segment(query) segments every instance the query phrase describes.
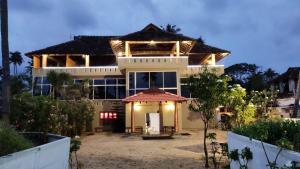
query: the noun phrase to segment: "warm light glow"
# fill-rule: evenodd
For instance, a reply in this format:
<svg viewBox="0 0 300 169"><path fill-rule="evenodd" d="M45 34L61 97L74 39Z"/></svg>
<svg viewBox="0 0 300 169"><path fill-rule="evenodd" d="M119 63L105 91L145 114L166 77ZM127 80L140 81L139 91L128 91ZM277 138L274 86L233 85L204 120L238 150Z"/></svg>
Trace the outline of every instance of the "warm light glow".
<svg viewBox="0 0 300 169"><path fill-rule="evenodd" d="M191 41L182 41L182 43L187 44L191 44Z"/></svg>
<svg viewBox="0 0 300 169"><path fill-rule="evenodd" d="M122 56L124 54L122 52L118 52L118 56Z"/></svg>
<svg viewBox="0 0 300 169"><path fill-rule="evenodd" d="M173 110L171 111L175 110L175 108L174 104L167 104L166 107L167 110Z"/></svg>
<svg viewBox="0 0 300 169"><path fill-rule="evenodd" d="M150 42L150 45L155 45L155 43L152 39Z"/></svg>
<svg viewBox="0 0 300 169"><path fill-rule="evenodd" d="M115 44L121 43L121 41L119 40L113 40L112 43Z"/></svg>
<svg viewBox="0 0 300 169"><path fill-rule="evenodd" d="M137 111L139 111L141 108L141 106L136 104L134 106L134 110Z"/></svg>

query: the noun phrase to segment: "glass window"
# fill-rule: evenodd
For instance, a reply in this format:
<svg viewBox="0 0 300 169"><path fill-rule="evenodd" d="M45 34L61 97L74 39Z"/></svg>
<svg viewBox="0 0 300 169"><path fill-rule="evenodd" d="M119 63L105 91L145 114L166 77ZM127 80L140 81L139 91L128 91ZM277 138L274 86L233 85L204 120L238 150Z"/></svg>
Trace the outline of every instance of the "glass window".
<svg viewBox="0 0 300 169"><path fill-rule="evenodd" d="M122 99L126 97L126 90L125 86L118 86L118 99Z"/></svg>
<svg viewBox="0 0 300 169"><path fill-rule="evenodd" d="M116 99L116 86L106 86L106 99Z"/></svg>
<svg viewBox="0 0 300 169"><path fill-rule="evenodd" d="M33 95L38 96L36 95L41 95L41 86L39 85L34 85L33 90Z"/></svg>
<svg viewBox="0 0 300 169"><path fill-rule="evenodd" d="M126 84L126 80L124 79L118 79L118 84Z"/></svg>
<svg viewBox="0 0 300 169"><path fill-rule="evenodd" d="M189 87L186 85L181 85L181 96L185 97L190 98L190 94Z"/></svg>
<svg viewBox="0 0 300 169"><path fill-rule="evenodd" d="M105 86L95 86L94 89L94 99L105 99Z"/></svg>
<svg viewBox="0 0 300 169"><path fill-rule="evenodd" d="M114 85L116 84L116 79L106 79L106 84L109 85L109 84Z"/></svg>
<svg viewBox="0 0 300 169"><path fill-rule="evenodd" d="M89 99L94 99L93 96L93 87L91 86L89 86Z"/></svg>
<svg viewBox="0 0 300 169"><path fill-rule="evenodd" d="M73 82L76 84L78 84L78 85L83 83L83 80L81 79L77 79Z"/></svg>
<svg viewBox="0 0 300 169"><path fill-rule="evenodd" d="M165 91L170 93L177 94L177 89L166 89Z"/></svg>
<svg viewBox="0 0 300 169"><path fill-rule="evenodd" d="M162 88L163 86L163 73L161 72L150 72L150 85L151 89L153 87L158 88Z"/></svg>
<svg viewBox="0 0 300 169"><path fill-rule="evenodd" d="M135 87L135 73L134 72L130 72L129 75L129 87L130 89L134 89Z"/></svg>
<svg viewBox="0 0 300 169"><path fill-rule="evenodd" d="M50 94L50 85L43 85L42 88L42 95L46 95L45 96Z"/></svg>
<svg viewBox="0 0 300 169"><path fill-rule="evenodd" d="M187 84L188 82L188 78L181 78L180 81L181 84Z"/></svg>
<svg viewBox="0 0 300 169"><path fill-rule="evenodd" d="M41 83L46 84L50 84L50 83L47 78L48 77L43 77L43 82Z"/></svg>
<svg viewBox="0 0 300 169"><path fill-rule="evenodd" d="M94 81L94 85L104 85L105 84L105 80L103 79L95 79Z"/></svg>
<svg viewBox="0 0 300 169"><path fill-rule="evenodd" d="M149 88L149 73L147 72L137 72L136 75L136 88Z"/></svg>
<svg viewBox="0 0 300 169"><path fill-rule="evenodd" d="M131 96L135 94L135 90L129 90L129 95Z"/></svg>
<svg viewBox="0 0 300 169"><path fill-rule="evenodd" d="M34 79L34 83L37 84L41 84L42 80L42 78L40 77L35 77Z"/></svg>
<svg viewBox="0 0 300 169"><path fill-rule="evenodd" d="M171 87L177 87L176 72L164 72L164 88Z"/></svg>

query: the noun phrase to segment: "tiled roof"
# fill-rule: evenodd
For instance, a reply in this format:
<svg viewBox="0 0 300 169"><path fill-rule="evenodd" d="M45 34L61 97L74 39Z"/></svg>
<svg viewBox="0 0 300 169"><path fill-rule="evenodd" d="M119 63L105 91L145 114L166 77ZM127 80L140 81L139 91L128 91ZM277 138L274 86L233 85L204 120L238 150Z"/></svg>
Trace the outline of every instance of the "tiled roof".
<svg viewBox="0 0 300 169"><path fill-rule="evenodd" d="M157 89L149 89L144 91L128 97L124 99L121 100L124 102L152 102L169 101L173 101L180 102L187 101L188 99L184 97L174 94Z"/></svg>
<svg viewBox="0 0 300 169"><path fill-rule="evenodd" d="M288 81L286 80L293 79L298 79L299 75L300 67L289 67L288 70L273 80L271 81L273 82Z"/></svg>

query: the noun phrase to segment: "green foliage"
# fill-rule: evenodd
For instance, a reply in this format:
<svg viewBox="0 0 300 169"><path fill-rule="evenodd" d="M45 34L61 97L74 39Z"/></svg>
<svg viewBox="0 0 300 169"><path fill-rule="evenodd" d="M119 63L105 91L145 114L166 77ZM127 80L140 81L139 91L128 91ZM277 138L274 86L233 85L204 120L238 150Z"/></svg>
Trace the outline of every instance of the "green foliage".
<svg viewBox="0 0 300 169"><path fill-rule="evenodd" d="M87 121L92 121L94 110L92 103L88 100L83 99L79 100L69 100L67 101L53 100L48 97L44 96L32 96L28 93L24 93L19 95L14 96L12 100L12 113L10 118L12 124L15 125L18 130L27 131L33 131L47 133L49 132L57 134L61 134L70 136L74 136L81 133Z"/></svg>
<svg viewBox="0 0 300 169"><path fill-rule="evenodd" d="M218 143L216 139L216 133L209 133L208 132L207 137L210 141L211 148L210 153L210 157L209 157L212 161L214 168L215 169L217 169L221 167L221 161L223 157L228 157L228 144L226 143ZM227 160L226 161L227 163Z"/></svg>
<svg viewBox="0 0 300 169"><path fill-rule="evenodd" d="M48 80L51 84L53 88L53 90L51 92L51 97L54 98L58 98L56 97L61 96L63 99L65 96L64 90L62 90L63 85L66 84L70 84L70 83L72 79L70 74L62 72L63 73L58 73L54 71L51 71L47 73L47 78Z"/></svg>
<svg viewBox="0 0 300 169"><path fill-rule="evenodd" d="M233 131L235 133L249 137L255 139L278 146L284 148L300 152L299 140L300 130L300 121L284 120L260 120L253 124L246 125L239 128L234 128Z"/></svg>
<svg viewBox="0 0 300 169"><path fill-rule="evenodd" d="M12 128L0 121L0 156L2 156L16 152L26 149L30 148L33 146L32 142L31 142L25 138L17 132Z"/></svg>
<svg viewBox="0 0 300 169"><path fill-rule="evenodd" d="M245 148L241 150L241 153L239 153L238 149L235 149L229 152L229 158L234 161L237 161L239 163L240 167L240 169L248 169L248 162L253 159L253 154L250 149L249 147L245 147Z"/></svg>
<svg viewBox="0 0 300 169"><path fill-rule="evenodd" d="M264 90L260 91L251 91L250 98L251 98L251 102L255 105L257 109L256 112L257 116L261 117L262 116L268 116L269 108L273 104L275 103L278 93L278 91L275 91Z"/></svg>
<svg viewBox="0 0 300 169"><path fill-rule="evenodd" d="M227 96L228 94L227 100L227 104L233 114L233 117L232 117L236 126L240 126L251 123L252 122L255 120L255 111L256 109L252 102L247 100L247 95L246 90L239 85L233 85L233 87L228 91Z"/></svg>
<svg viewBox="0 0 300 169"><path fill-rule="evenodd" d="M239 84L243 87L246 88L247 92L250 92L252 90L256 90L260 91L269 88L269 82L278 76L278 73L277 73L273 70L269 68L267 70L263 71L262 71L260 67L254 64L242 63L238 63L240 64L235 64L226 68L224 73L232 78L232 80L231 84Z"/></svg>
<svg viewBox="0 0 300 169"><path fill-rule="evenodd" d="M206 142L208 126L208 122L213 119L216 113L216 108L224 103L226 99L227 87L227 82L231 79L226 76L218 77L214 72L210 72L207 68L201 73L190 76L188 80L188 84L191 92L195 97L191 102L189 106L189 110L199 113L202 120L204 124L204 138L203 142L204 142L205 163L205 167L209 167L208 162L208 155Z"/></svg>

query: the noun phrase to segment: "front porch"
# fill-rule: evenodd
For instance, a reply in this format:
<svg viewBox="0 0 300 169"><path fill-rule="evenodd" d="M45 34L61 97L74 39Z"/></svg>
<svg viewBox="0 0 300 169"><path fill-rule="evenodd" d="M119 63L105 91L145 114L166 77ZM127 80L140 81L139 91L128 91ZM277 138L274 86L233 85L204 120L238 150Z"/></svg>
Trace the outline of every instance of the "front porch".
<svg viewBox="0 0 300 169"><path fill-rule="evenodd" d="M172 133L178 132L181 128L181 103L188 100L187 98L157 89L149 89L147 90L128 97L122 100L122 101L126 103L126 132L133 133L139 133L150 134L155 133L155 134ZM156 121L150 118L149 116L157 116ZM158 133L153 132L157 130Z"/></svg>

